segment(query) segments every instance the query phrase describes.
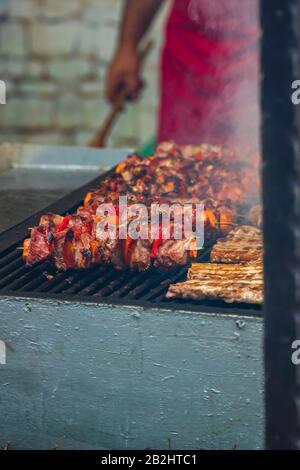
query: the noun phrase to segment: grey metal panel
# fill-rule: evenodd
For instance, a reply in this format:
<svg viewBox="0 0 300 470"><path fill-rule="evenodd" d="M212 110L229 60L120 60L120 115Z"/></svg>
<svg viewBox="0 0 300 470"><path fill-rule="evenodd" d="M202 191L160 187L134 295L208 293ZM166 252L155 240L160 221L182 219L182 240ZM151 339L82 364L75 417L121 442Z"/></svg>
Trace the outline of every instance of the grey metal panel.
<svg viewBox="0 0 300 470"><path fill-rule="evenodd" d="M0 146L0 196L0 233L49 205L73 190L87 183L94 178L115 165L128 155L133 150L127 149L97 149L74 147L53 147L36 145L6 144Z"/></svg>
<svg viewBox="0 0 300 470"><path fill-rule="evenodd" d="M7 365L0 365L0 442L10 441L13 448L58 448L159 449L194 449L198 448L217 449L254 449L263 447L263 376L262 353L262 321L257 318L239 318L227 316L150 310L135 308L7 298L0 299L0 340L7 341Z"/></svg>
<svg viewBox="0 0 300 470"><path fill-rule="evenodd" d="M119 149L96 149L85 147L51 146L43 145L21 144L2 144L0 147L0 169L5 170L10 167L34 168L47 169L58 169L88 170L107 169L117 164L125 156L132 152L132 149L127 148ZM4 166L3 161L6 165Z"/></svg>

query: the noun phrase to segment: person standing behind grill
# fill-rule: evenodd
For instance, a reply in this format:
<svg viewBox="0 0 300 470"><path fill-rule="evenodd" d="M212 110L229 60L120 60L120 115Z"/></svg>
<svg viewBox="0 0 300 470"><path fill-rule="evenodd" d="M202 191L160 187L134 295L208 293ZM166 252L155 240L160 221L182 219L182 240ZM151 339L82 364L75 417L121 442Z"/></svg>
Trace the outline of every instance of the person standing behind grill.
<svg viewBox="0 0 300 470"><path fill-rule="evenodd" d="M258 96L258 41L259 37L258 0L173 0L165 33L165 41L161 61L160 106L157 141L173 140L180 144L198 144L205 141L214 144L258 144L259 101ZM128 100L137 100L142 89L141 62L138 52L140 43L164 0L125 0L120 34L116 51L108 70L107 79L107 97L113 104L120 89L126 89Z"/></svg>

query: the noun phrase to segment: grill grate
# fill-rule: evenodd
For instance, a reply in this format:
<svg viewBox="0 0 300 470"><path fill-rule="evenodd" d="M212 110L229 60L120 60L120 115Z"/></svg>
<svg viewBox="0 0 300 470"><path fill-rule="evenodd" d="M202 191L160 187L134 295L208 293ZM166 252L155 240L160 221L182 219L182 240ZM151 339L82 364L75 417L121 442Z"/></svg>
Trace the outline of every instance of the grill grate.
<svg viewBox="0 0 300 470"><path fill-rule="evenodd" d="M28 227L36 225L42 213L53 212L62 214L74 212L81 203L86 192L99 186L104 175L72 193L39 213L0 235L0 295L5 296L50 299L69 301L89 302L114 305L141 306L145 308L155 308L188 311L198 311L210 313L218 313L261 316L262 310L260 306L253 306L246 304L226 304L225 302L181 300L166 299L165 295L170 284L186 279L187 267L175 267L165 272L158 272L155 268L142 273L127 271L118 271L110 266L96 266L84 271L70 271L57 274L46 261L32 268L25 266L22 259L22 252L17 249L28 235ZM209 249L205 249L198 261L206 262L209 258Z"/></svg>

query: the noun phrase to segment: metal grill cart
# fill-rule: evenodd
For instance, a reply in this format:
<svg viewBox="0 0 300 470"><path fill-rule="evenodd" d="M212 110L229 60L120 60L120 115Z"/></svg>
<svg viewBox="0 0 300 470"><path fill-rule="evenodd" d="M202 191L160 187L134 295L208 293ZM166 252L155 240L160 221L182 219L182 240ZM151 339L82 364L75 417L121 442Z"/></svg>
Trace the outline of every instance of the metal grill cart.
<svg viewBox="0 0 300 470"><path fill-rule="evenodd" d="M264 375L262 310L244 305L229 305L221 302L171 301L164 298L169 284L186 277L186 269L176 268L163 274L151 271L141 274L114 271L110 266L95 267L85 272L66 272L52 277L45 262L30 269L24 266L18 249L27 235L27 228L37 223L46 201L53 204L46 210L63 214L77 209L87 191L98 185L102 178L97 162L102 162L102 174L124 157L125 151L23 147L2 149L2 160L14 165L0 175L1 212L17 196L18 201L16 214L9 210L10 222L2 212L2 229L18 224L0 234L0 341L5 344L6 364L0 364L0 439L11 442L12 448L133 449L256 449L264 447ZM299 335L299 174L299 157L297 109L291 102L291 82L298 76L298 31L296 25L299 9L298 0L261 0L262 36L262 109L263 163L266 301L265 305L266 439L268 448L299 448L299 380L296 367L291 362L291 344ZM13 152L13 157L6 158L6 151Z"/></svg>
<svg viewBox="0 0 300 470"><path fill-rule="evenodd" d="M262 313L260 308L251 308L247 305L232 306L219 302L171 301L164 298L169 284L186 276L187 268L176 268L165 273L150 271L143 273L119 272L108 266L95 267L85 272L68 272L49 277L49 266L44 263L30 269L24 265L18 248L28 233L28 228L36 224L41 216L37 213L1 235L0 276L0 308L1 316L0 337L6 342L7 364L1 366L1 414L0 435L4 441L10 441L15 448L50 448L56 445L62 448L169 448L259 448L263 442L263 416ZM3 184L13 172L15 181L27 181L24 202L26 211L31 185L35 188L37 179L42 182L47 160L53 167L46 166L46 175L53 175L40 188L41 200L49 195L49 187L58 191L65 187L63 171L75 185L74 159L81 157L86 170L98 174L94 162L102 161L102 170L122 159L126 151L114 153L104 150L96 152L86 149L73 149L72 159L68 158L70 150L26 147L19 151L18 161L11 170L3 175ZM62 197L46 211L62 213L74 211L88 190L99 185L103 175ZM79 172L77 178L92 178L92 174ZM203 253L203 260L207 259L209 253Z"/></svg>

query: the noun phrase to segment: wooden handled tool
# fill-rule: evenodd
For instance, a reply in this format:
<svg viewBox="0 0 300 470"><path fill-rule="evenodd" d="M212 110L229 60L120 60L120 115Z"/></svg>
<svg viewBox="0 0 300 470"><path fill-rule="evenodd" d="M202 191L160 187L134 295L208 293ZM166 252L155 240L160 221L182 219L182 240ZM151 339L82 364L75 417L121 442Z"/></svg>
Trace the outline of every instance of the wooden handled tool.
<svg viewBox="0 0 300 470"><path fill-rule="evenodd" d="M116 119L119 115L125 109L126 95L126 90L121 90L117 98L116 102L112 105L111 109L108 114L94 138L88 143L88 147L101 148L106 147L106 141L109 136ZM149 53L153 46L153 41L149 40L142 49L140 53L141 61L143 62Z"/></svg>

